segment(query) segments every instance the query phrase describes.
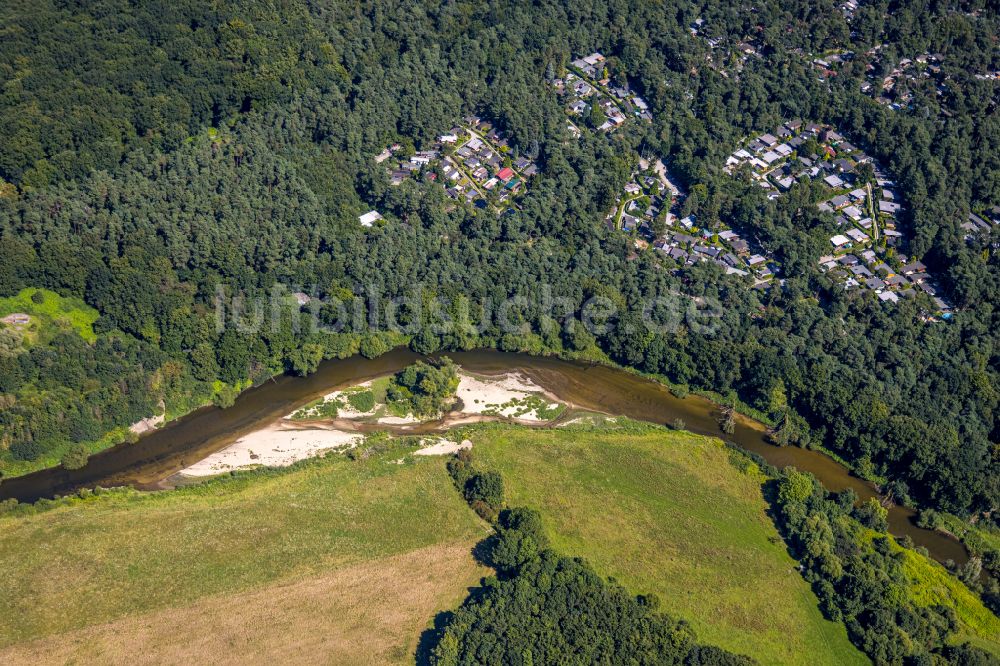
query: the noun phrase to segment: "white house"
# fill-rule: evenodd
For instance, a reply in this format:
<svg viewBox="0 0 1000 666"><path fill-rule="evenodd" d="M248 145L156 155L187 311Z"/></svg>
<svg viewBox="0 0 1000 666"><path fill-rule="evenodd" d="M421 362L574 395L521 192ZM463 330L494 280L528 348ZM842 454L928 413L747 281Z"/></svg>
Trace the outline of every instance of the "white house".
<svg viewBox="0 0 1000 666"><path fill-rule="evenodd" d="M382 215L376 211L373 210L359 216L359 221L363 227L372 227L376 221L384 219Z"/></svg>

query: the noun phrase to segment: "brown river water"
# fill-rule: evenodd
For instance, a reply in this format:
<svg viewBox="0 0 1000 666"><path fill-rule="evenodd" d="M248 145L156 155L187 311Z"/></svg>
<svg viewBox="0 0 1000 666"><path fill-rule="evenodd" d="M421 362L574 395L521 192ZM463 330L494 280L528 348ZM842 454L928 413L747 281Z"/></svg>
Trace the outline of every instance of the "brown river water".
<svg viewBox="0 0 1000 666"><path fill-rule="evenodd" d="M398 371L421 357L402 348L375 359L356 357L325 362L309 377L280 376L242 393L230 408L204 407L142 437L137 443L119 445L92 456L86 466L77 470L53 468L0 482L0 499L15 498L22 502L69 493L83 487L129 485L145 489L157 488L166 479L252 431L270 423L327 392ZM776 467L792 466L815 475L832 492L852 488L862 500L877 495L874 486L851 475L844 467L823 453L794 447L778 447L767 442L765 426L748 418L738 417L735 432L725 435L719 428L719 406L699 396L676 397L663 385L618 369L551 358L485 350L447 353L468 372L483 374L499 374L517 370L557 397L578 407L665 425L680 418L691 432L718 437L755 453ZM917 527L913 510L893 505L887 514L891 532L897 536L908 535L940 562L949 559L963 564L969 557L961 543L945 534Z"/></svg>

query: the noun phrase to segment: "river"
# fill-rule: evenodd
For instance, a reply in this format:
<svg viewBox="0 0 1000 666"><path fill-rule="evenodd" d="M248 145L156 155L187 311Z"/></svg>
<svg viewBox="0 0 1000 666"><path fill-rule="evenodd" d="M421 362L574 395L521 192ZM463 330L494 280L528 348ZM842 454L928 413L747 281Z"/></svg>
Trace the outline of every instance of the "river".
<svg viewBox="0 0 1000 666"><path fill-rule="evenodd" d="M145 489L156 488L160 482L248 433L274 421L323 394L397 371L422 357L399 348L374 360L358 356L323 362L317 372L305 377L280 376L242 393L230 408L204 407L146 435L135 444L122 444L92 456L85 467L75 470L52 468L0 482L0 499L15 498L23 502L68 493L83 487L129 485ZM757 454L776 467L792 466L815 475L831 491L852 488L863 500L877 495L872 485L851 475L844 467L823 453L792 447L778 447L768 443L764 426L748 418L738 417L735 432L726 435L718 428L719 406L699 396L675 397L665 386L630 373L603 366L489 350L447 353L468 372L493 375L518 370L560 399L583 408L665 425L680 418L691 432L723 438ZM936 560L963 563L969 559L963 544L944 534L917 527L913 510L893 505L887 514L891 533L910 536L917 545L924 546Z"/></svg>

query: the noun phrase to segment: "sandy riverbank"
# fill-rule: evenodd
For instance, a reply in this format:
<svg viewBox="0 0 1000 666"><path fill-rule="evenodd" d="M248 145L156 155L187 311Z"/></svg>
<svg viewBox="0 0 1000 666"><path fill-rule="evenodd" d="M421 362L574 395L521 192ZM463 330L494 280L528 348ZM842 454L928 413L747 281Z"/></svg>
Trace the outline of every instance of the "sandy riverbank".
<svg viewBox="0 0 1000 666"><path fill-rule="evenodd" d="M461 413L472 415L494 415L517 419L522 421L539 422L552 420L539 414L539 408L554 410L561 405L541 387L519 373L511 373L495 377L478 377L462 372L460 376L460 381L456 394L461 403ZM535 397L538 401L538 407L527 401Z"/></svg>
<svg viewBox="0 0 1000 666"><path fill-rule="evenodd" d="M165 414L160 414L152 417L149 417L132 424L129 429L132 433L141 434L152 430L165 422Z"/></svg>
<svg viewBox="0 0 1000 666"><path fill-rule="evenodd" d="M445 438L439 438L433 443L422 447L414 452L414 455L426 456L445 455L450 455L465 449L471 449L473 444L470 440L466 439L459 443ZM425 440L424 444L428 444Z"/></svg>
<svg viewBox="0 0 1000 666"><path fill-rule="evenodd" d="M232 444L180 472L184 476L209 476L259 465L270 466L287 466L306 458L315 456L327 450L349 447L362 437L355 433L315 426L305 429L293 427L279 422L244 436Z"/></svg>
<svg viewBox="0 0 1000 666"><path fill-rule="evenodd" d="M324 451L352 446L363 437L363 433L384 426L389 430L403 433L425 421L410 415L404 417L382 416L384 404L376 404L371 411L361 412L348 406L345 396L360 389L370 389L373 384L369 381L353 387L327 393L323 398L326 402L339 401L336 418L323 418L316 407L300 409L270 425L240 438L236 442L181 471L180 476L203 477L256 466L288 466L299 460L318 455ZM505 418L524 423L539 425L551 421L562 404L541 387L519 373L510 373L498 376L476 376L460 371L455 407L434 425L446 429L465 424ZM441 437L435 442L414 452L418 455L447 455L472 445L466 440L459 443ZM317 416L313 419L307 418L310 412Z"/></svg>

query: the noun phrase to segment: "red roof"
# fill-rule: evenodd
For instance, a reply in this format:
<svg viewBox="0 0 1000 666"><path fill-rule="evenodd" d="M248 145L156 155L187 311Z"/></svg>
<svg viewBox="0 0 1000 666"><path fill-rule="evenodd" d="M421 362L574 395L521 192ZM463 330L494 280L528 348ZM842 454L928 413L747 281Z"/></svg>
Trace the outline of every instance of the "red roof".
<svg viewBox="0 0 1000 666"><path fill-rule="evenodd" d="M514 175L514 171L509 167L505 167L497 173L497 177L501 180L506 181L510 179Z"/></svg>

